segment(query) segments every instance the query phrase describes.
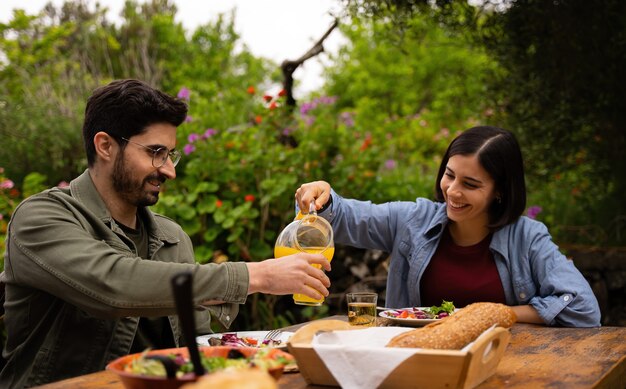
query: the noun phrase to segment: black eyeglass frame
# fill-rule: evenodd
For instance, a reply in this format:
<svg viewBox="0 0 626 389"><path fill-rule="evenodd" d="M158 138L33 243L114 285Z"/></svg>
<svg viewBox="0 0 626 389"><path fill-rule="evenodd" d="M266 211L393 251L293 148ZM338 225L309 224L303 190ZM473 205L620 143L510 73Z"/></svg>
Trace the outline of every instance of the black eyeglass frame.
<svg viewBox="0 0 626 389"><path fill-rule="evenodd" d="M142 144L128 139L124 137L120 138L125 141L142 147L148 150L153 153L152 159L152 163L153 167L158 168L162 167L166 162L168 158L169 158L175 167L181 159L182 155L179 150L173 149L171 150L166 147L161 147L155 148L148 146ZM161 153L164 149L167 153L160 157L160 164L157 165L157 154Z"/></svg>

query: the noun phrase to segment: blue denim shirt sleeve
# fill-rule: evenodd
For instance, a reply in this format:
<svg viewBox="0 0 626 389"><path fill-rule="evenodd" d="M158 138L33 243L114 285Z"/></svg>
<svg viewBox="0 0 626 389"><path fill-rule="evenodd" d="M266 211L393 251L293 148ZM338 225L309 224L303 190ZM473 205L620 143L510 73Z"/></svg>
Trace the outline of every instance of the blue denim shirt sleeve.
<svg viewBox="0 0 626 389"><path fill-rule="evenodd" d="M399 201L380 204L343 198L332 190L333 204L320 215L331 222L335 235L335 242L360 248L377 249L390 253L391 257L389 267L385 302L388 307L414 306L419 305L419 278L436 247L437 234L431 235L429 239L425 238L428 231L441 231L445 210L428 200L418 198L416 202Z"/></svg>
<svg viewBox="0 0 626 389"><path fill-rule="evenodd" d="M542 223L523 216L513 223L502 228L495 233L491 244L507 298L507 303L511 305L532 305L545 323L552 326L583 327L594 327L600 325L600 312L598 303L588 282L571 261L563 255L552 239L545 225Z"/></svg>
<svg viewBox="0 0 626 389"><path fill-rule="evenodd" d="M331 189L331 194L334 203L327 210L320 214L332 224L336 243L350 245L355 247L381 250L391 253L394 247L394 243L398 228L398 224L402 224L402 215L407 215L410 209L415 207L415 203L409 202L395 202L380 204L374 204L369 201L362 201L350 199L344 199Z"/></svg>

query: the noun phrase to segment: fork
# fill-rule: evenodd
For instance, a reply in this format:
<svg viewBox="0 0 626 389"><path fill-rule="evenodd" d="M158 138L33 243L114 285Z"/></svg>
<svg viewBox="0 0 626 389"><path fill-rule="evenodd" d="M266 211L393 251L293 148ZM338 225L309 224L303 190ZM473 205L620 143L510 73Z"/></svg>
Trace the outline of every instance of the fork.
<svg viewBox="0 0 626 389"><path fill-rule="evenodd" d="M264 338L264 340L268 340L272 341L277 339L282 333L283 331L280 329L276 329L269 331Z"/></svg>

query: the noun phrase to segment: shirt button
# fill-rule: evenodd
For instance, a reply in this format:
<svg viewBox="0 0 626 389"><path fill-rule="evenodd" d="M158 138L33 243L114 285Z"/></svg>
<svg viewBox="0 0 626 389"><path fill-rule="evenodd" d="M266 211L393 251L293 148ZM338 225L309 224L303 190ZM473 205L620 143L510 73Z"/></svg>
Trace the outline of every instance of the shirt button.
<svg viewBox="0 0 626 389"><path fill-rule="evenodd" d="M523 299L526 297L526 294L522 292L522 293L519 294L519 296L522 300Z"/></svg>
<svg viewBox="0 0 626 389"><path fill-rule="evenodd" d="M230 321L230 317L228 314L225 319L227 320L225 321Z"/></svg>
<svg viewBox="0 0 626 389"><path fill-rule="evenodd" d="M570 296L568 295L567 295L563 297L563 300L566 302L570 300Z"/></svg>

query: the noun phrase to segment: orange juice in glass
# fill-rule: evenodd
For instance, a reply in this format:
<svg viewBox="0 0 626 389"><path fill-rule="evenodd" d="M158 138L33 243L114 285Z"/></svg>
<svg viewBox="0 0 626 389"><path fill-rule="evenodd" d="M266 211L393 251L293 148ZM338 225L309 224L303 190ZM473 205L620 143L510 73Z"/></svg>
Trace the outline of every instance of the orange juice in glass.
<svg viewBox="0 0 626 389"><path fill-rule="evenodd" d="M303 215L299 213L295 220L282 230L277 239L274 250L274 254L276 258L298 253L303 252L316 254L320 253L330 262L334 254L334 245L332 228L326 220L317 216L313 203L311 206L309 214ZM302 294L293 294L295 304L314 306L320 306L323 302L325 298L318 299L314 299ZM317 268L321 268L321 266L316 264L311 265Z"/></svg>
<svg viewBox="0 0 626 389"><path fill-rule="evenodd" d="M280 246L275 246L274 250L274 254L276 258L298 253L303 251L309 253L316 254L320 253L325 256L330 263L334 254L334 247L322 248L309 248L305 250L300 250L296 248ZM322 304L324 300L324 296L320 299L314 299L303 294L293 294L294 303L302 305L318 306ZM315 264L310 265L319 269L321 268L321 265Z"/></svg>

